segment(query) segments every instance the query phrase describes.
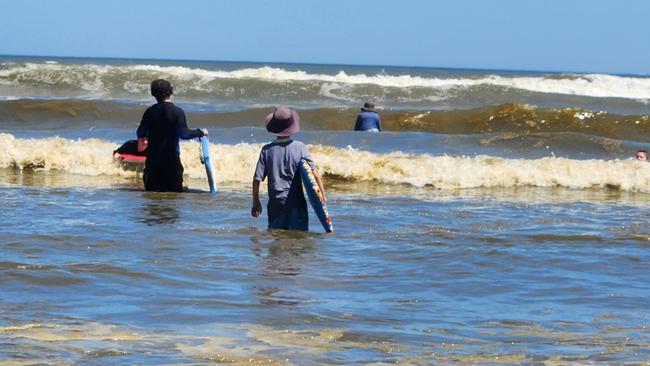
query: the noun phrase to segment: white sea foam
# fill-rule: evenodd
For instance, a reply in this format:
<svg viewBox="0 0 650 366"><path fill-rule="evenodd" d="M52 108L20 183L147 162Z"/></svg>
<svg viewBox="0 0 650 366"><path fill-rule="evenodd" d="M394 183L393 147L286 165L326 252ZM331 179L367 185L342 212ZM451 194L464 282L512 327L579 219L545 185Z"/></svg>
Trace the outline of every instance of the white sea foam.
<svg viewBox="0 0 650 366"><path fill-rule="evenodd" d="M357 74L349 75L343 70L334 75L308 73L304 71L292 71L268 66L227 71L210 70L180 66L140 65L116 65L76 64L26 63L22 64L2 63L0 67L0 84L4 85L26 83L39 83L49 85L69 85L78 87L84 90L101 92L111 87L111 81L115 80L129 92L147 92L149 78L158 77L174 79L180 91L189 89L203 91L212 90L206 85L219 79L263 80L274 82L314 82L327 83L322 90L326 94L335 86L343 87L353 85L375 85L387 88L426 88L442 91L464 89L480 86L493 86L538 92L595 97L610 97L636 99L646 103L650 98L650 77L633 77L598 74L539 76L513 76L491 75L474 78L446 78L380 74L374 75Z"/></svg>
<svg viewBox="0 0 650 366"><path fill-rule="evenodd" d="M320 89L319 94L327 98L344 101L346 102L353 101L353 99L344 96L340 96L336 93L334 93L335 90L340 91L345 88L345 86L337 83L323 83ZM339 93L345 95L349 95L349 92Z"/></svg>
<svg viewBox="0 0 650 366"><path fill-rule="evenodd" d="M535 187L563 187L577 189L613 187L626 191L650 192L650 166L646 163L633 160L580 160L552 157L533 160L521 159L508 159L488 156L466 157L436 156L425 154L409 154L398 152L380 154L348 148L314 145L309 148L322 173L355 181L373 181L389 184L406 184L418 187L429 186L441 189L450 189L530 186ZM8 134L0 134L0 167L15 167L91 176L103 175L121 177L133 177L135 173L124 170L112 160L111 152L119 145L100 139L70 140L56 137L37 139L20 139ZM235 145L213 144L211 150L214 157L213 162L217 182L241 184L243 189L249 186L262 144L242 144ZM205 180L205 171L198 158L199 143L185 141L181 146L181 155L187 177Z"/></svg>

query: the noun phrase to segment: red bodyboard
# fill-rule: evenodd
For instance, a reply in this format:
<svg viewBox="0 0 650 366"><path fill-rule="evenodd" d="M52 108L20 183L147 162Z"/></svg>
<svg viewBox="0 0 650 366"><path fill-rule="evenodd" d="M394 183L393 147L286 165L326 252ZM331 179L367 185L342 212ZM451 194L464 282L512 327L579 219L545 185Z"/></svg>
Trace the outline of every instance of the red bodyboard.
<svg viewBox="0 0 650 366"><path fill-rule="evenodd" d="M146 160L146 156L133 155L129 154L121 154L117 153L116 155L115 153L115 159L122 163L127 163L144 164Z"/></svg>

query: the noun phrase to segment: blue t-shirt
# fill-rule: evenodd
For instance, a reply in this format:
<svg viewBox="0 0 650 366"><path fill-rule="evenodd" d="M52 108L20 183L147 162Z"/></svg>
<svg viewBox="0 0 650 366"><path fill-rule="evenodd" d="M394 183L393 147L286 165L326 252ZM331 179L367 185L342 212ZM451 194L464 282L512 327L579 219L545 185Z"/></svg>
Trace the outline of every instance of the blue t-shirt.
<svg viewBox="0 0 650 366"><path fill-rule="evenodd" d="M381 131L381 126L379 114L376 112L363 110L358 116L355 125L355 131L366 131L376 129L377 131Z"/></svg>
<svg viewBox="0 0 650 366"><path fill-rule="evenodd" d="M269 201L267 207L267 212L271 221L281 214L289 212L294 208L300 208L306 211L307 207L302 188L302 180L299 168L300 159L306 159L313 168L313 162L304 143L287 138L281 138L264 146L261 151L254 175L254 180L262 181L268 176L268 191Z"/></svg>

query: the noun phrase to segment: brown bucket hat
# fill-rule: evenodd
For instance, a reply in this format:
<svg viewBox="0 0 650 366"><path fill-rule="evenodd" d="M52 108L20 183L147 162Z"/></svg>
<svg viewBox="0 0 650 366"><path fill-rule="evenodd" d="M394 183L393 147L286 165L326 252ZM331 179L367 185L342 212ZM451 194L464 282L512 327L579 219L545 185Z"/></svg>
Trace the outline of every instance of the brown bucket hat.
<svg viewBox="0 0 650 366"><path fill-rule="evenodd" d="M290 108L281 106L276 108L273 113L269 114L266 118L266 127L267 131L279 137L291 136L299 131L300 118L297 112Z"/></svg>

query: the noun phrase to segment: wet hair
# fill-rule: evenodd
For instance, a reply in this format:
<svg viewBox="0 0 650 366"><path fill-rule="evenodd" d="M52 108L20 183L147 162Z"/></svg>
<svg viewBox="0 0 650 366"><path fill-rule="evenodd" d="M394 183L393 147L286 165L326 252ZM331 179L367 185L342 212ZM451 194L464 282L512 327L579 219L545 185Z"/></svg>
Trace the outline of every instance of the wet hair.
<svg viewBox="0 0 650 366"><path fill-rule="evenodd" d="M158 102L161 102L170 97L173 93L173 88L170 82L166 80L162 79L158 79L151 82L151 95L155 97Z"/></svg>
<svg viewBox="0 0 650 366"><path fill-rule="evenodd" d="M369 101L365 102L363 106L365 109L374 110L375 106L373 102L372 101Z"/></svg>
<svg viewBox="0 0 650 366"><path fill-rule="evenodd" d="M641 149L636 152L638 153L643 153L647 155L648 155L648 150L642 149Z"/></svg>

